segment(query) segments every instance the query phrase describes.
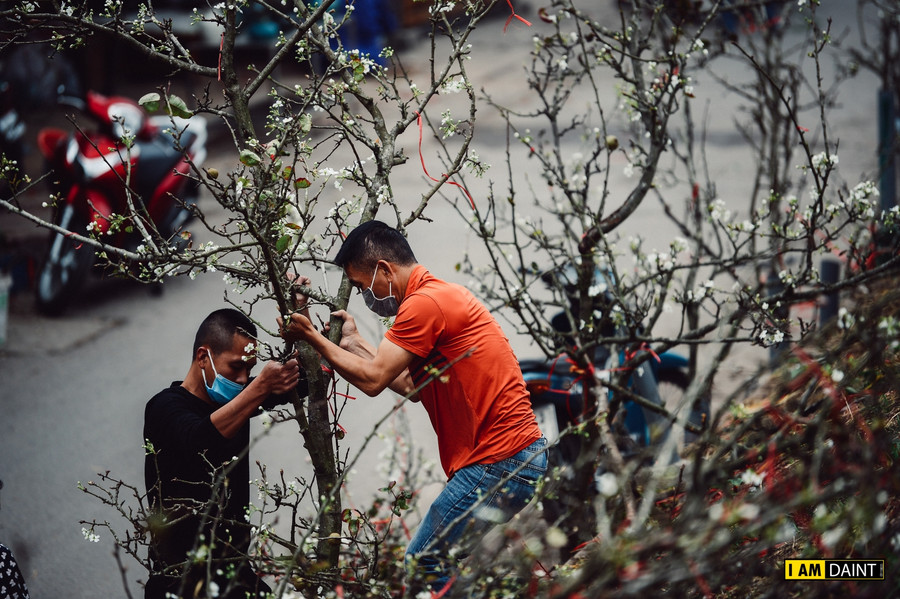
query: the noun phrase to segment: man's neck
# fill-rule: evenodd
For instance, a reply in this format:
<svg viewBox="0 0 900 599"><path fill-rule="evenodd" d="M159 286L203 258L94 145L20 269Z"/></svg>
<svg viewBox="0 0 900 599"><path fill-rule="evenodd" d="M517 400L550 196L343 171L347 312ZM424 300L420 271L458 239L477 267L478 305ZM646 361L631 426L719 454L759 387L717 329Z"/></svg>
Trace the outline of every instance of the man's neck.
<svg viewBox="0 0 900 599"><path fill-rule="evenodd" d="M400 302L405 297L412 273L419 264L417 263L413 263L405 266L394 265L394 269L395 279L393 283L394 293Z"/></svg>
<svg viewBox="0 0 900 599"><path fill-rule="evenodd" d="M181 384L182 387L197 397L212 405L213 403L209 398L202 376L202 373L198 363L195 360L191 365L187 374Z"/></svg>

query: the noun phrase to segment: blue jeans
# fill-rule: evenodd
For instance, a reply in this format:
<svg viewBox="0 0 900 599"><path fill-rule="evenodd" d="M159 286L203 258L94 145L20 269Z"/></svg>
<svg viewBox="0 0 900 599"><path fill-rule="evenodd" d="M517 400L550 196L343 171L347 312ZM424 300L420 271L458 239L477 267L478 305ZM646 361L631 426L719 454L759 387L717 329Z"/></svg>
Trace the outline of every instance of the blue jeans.
<svg viewBox="0 0 900 599"><path fill-rule="evenodd" d="M426 583L436 589L442 588L452 576L456 561L464 558L483 534L494 525L507 522L534 497L537 484L547 467L547 440L543 437L511 457L493 464L473 464L457 471L431 506L406 549L406 561ZM456 548L451 557L451 548Z"/></svg>

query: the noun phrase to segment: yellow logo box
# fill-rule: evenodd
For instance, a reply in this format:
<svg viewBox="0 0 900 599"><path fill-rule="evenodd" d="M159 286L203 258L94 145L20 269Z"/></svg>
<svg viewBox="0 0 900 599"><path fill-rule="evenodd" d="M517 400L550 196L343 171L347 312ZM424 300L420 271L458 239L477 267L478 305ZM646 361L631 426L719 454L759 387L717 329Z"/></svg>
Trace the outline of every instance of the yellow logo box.
<svg viewBox="0 0 900 599"><path fill-rule="evenodd" d="M796 580L884 580L884 560L810 560L788 559L785 563L785 579Z"/></svg>

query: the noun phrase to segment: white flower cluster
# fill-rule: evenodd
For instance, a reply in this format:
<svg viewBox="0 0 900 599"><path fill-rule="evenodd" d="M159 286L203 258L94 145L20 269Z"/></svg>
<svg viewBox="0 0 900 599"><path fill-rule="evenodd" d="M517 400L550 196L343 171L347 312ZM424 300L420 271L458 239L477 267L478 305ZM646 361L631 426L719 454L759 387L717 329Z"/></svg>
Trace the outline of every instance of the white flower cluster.
<svg viewBox="0 0 900 599"><path fill-rule="evenodd" d="M694 289L685 290L681 298L682 303L689 304L698 303L709 297L712 297L717 289L713 280L708 280Z"/></svg>
<svg viewBox="0 0 900 599"><path fill-rule="evenodd" d="M490 163L483 162L477 152L470 147L467 156L465 160L465 164L469 171L479 178L483 177L491 167Z"/></svg>
<svg viewBox="0 0 900 599"><path fill-rule="evenodd" d="M745 220L738 223L729 223L726 225L726 229L730 238L734 241L738 241L739 237L743 234L749 235L755 232L759 227L759 223L753 222L749 220Z"/></svg>
<svg viewBox="0 0 900 599"><path fill-rule="evenodd" d="M826 152L822 152L815 155L811 158L812 165L818 172L823 173L832 168L836 167L839 161L839 157L837 155L833 155Z"/></svg>
<svg viewBox="0 0 900 599"><path fill-rule="evenodd" d="M517 131L514 132L513 136L521 141L526 145L530 145L533 140L530 129L526 129L524 134L521 134Z"/></svg>
<svg viewBox="0 0 900 599"><path fill-rule="evenodd" d="M878 327L879 331L886 337L887 345L890 351L897 351L900 347L900 319L894 316L884 316L879 320Z"/></svg>
<svg viewBox="0 0 900 599"><path fill-rule="evenodd" d="M442 91L450 93L458 93L464 90L468 87L467 83L464 78L460 76L455 78L450 78L445 81L442 86Z"/></svg>
<svg viewBox="0 0 900 599"><path fill-rule="evenodd" d="M701 38L700 40L698 37L694 42L690 52L697 52L701 54L705 57L708 56L709 52Z"/></svg>
<svg viewBox="0 0 900 599"><path fill-rule="evenodd" d="M99 536L94 530L92 526L90 529L82 527L82 533L85 539L90 542L97 543L101 540Z"/></svg>
<svg viewBox="0 0 900 599"><path fill-rule="evenodd" d="M435 0L432 5L428 10L430 14L447 13L453 10L456 5L456 1L442 0Z"/></svg>
<svg viewBox="0 0 900 599"><path fill-rule="evenodd" d="M342 197L336 203L329 211L328 216L329 219L334 219L337 215L344 219L357 212L359 207L359 199L348 200Z"/></svg>
<svg viewBox="0 0 900 599"><path fill-rule="evenodd" d="M718 198L711 201L707 209L710 217L711 221L721 223L727 223L731 221L733 214L727 207L724 200Z"/></svg>
<svg viewBox="0 0 900 599"><path fill-rule="evenodd" d="M376 196L376 202L380 205L389 200L390 198L390 194L389 189L386 185L382 185L378 190Z"/></svg>
<svg viewBox="0 0 900 599"><path fill-rule="evenodd" d="M682 237L677 236L671 241L670 246L671 251L674 255L680 253L688 249L689 245L688 240Z"/></svg>
<svg viewBox="0 0 900 599"><path fill-rule="evenodd" d="M660 272L666 273L674 269L675 265L674 256L667 253L649 253L646 259L647 263L654 265Z"/></svg>
<svg viewBox="0 0 900 599"><path fill-rule="evenodd" d="M875 207L880 194L877 184L871 181L866 181L858 184L851 190L848 199L844 202L844 206L849 210L858 214L864 218L870 219L875 217Z"/></svg>
<svg viewBox="0 0 900 599"><path fill-rule="evenodd" d="M741 475L741 482L747 485L752 488L761 486L764 480L763 476L751 468L744 471Z"/></svg>
<svg viewBox="0 0 900 599"><path fill-rule="evenodd" d="M588 294L592 297L596 297L604 293L608 290L608 286L605 280L600 280L589 287Z"/></svg>
<svg viewBox="0 0 900 599"><path fill-rule="evenodd" d="M781 282L784 286L789 288L795 286L797 282L795 277L793 273L787 270L783 270L778 272L778 277Z"/></svg>
<svg viewBox="0 0 900 599"><path fill-rule="evenodd" d="M844 307L840 307L838 314L838 326L840 329L847 330L851 328L855 325L856 321L855 316Z"/></svg>
<svg viewBox="0 0 900 599"><path fill-rule="evenodd" d="M104 7L105 14L110 16L114 15L120 11L122 7L122 0L106 0Z"/></svg>
<svg viewBox="0 0 900 599"><path fill-rule="evenodd" d="M320 167L309 172L309 176L312 178L329 178L333 179L333 184L336 190L342 190L344 181L348 179L352 176L352 169L346 168L336 169L329 167Z"/></svg>
<svg viewBox="0 0 900 599"><path fill-rule="evenodd" d="M784 340L785 336L782 331L775 329L768 329L770 330L763 329L759 335L759 339L764 346L775 345L782 343Z"/></svg>
<svg viewBox="0 0 900 599"><path fill-rule="evenodd" d="M459 121L453 119L451 112L448 108L442 113L440 129L442 133L442 138L445 139L452 137L457 133L459 125Z"/></svg>

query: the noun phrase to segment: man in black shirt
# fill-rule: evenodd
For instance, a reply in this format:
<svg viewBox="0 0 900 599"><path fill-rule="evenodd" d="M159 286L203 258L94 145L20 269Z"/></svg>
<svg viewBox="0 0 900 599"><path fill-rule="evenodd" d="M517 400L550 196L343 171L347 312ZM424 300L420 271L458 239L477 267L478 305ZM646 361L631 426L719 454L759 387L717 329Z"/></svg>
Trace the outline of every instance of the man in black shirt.
<svg viewBox="0 0 900 599"><path fill-rule="evenodd" d="M267 362L257 377L249 377L256 360L256 327L238 310L224 309L211 313L200 326L195 338L191 365L183 381L176 382L153 397L145 407L145 482L152 516L149 525L151 536L150 556L155 566L145 589L146 599L164 598L168 592L180 597L211 596L244 598L249 591L253 597L270 589L253 571L246 559L251 534L246 521L246 509L250 502L248 449L250 434L249 418L260 413L260 406L271 408L288 400L283 395L296 387L301 396L306 394L297 359Z"/></svg>

